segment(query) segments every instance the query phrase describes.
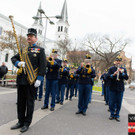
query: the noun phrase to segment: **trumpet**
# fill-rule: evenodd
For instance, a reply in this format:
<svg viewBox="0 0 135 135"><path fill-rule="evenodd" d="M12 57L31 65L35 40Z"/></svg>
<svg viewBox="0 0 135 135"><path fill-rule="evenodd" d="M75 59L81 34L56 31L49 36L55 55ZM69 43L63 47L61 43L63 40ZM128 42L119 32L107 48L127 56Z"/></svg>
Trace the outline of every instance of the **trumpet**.
<svg viewBox="0 0 135 135"><path fill-rule="evenodd" d="M90 65L88 64L84 67L89 68L90 68Z"/></svg>
<svg viewBox="0 0 135 135"><path fill-rule="evenodd" d="M53 57L49 56L47 59L47 61L51 63L53 61Z"/></svg>
<svg viewBox="0 0 135 135"><path fill-rule="evenodd" d="M52 57L49 57L48 60L50 62L54 61L53 60Z"/></svg>

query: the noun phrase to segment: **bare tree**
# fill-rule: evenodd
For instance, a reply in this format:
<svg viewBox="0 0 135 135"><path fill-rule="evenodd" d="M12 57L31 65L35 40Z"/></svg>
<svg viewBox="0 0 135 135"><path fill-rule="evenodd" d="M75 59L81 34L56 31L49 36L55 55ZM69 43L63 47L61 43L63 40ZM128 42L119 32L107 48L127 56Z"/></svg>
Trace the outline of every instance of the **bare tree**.
<svg viewBox="0 0 135 135"><path fill-rule="evenodd" d="M58 50L58 54L62 57L60 58L63 59L65 58L68 51L70 50L71 46L71 40L67 39L63 40L61 40L56 43L57 44L57 48L59 48Z"/></svg>
<svg viewBox="0 0 135 135"><path fill-rule="evenodd" d="M122 51L123 51L126 46L127 44L128 46L129 40L121 38L113 38L106 35L101 37L97 36L98 35L90 34L92 35L88 35L87 38L83 41L83 45L87 46L90 52L91 52L97 55L96 56L98 56L98 60L100 60L100 65L97 65L103 68L101 69L103 69L107 68L111 66L115 59L120 53ZM96 61L96 57L94 58Z"/></svg>
<svg viewBox="0 0 135 135"><path fill-rule="evenodd" d="M2 36L0 38L0 50L8 49L13 50L14 54L18 53L17 52L17 47L16 42L14 37L14 33L11 31L4 31ZM18 36L18 40L20 47L21 48L25 48L23 47L27 46L27 42L26 38L21 35Z"/></svg>
<svg viewBox="0 0 135 135"><path fill-rule="evenodd" d="M69 63L74 65L75 66L79 66L81 62L83 62L85 58L86 54L89 54L89 51L81 50L81 51L75 48L73 50L68 52L67 55L67 57L69 61Z"/></svg>

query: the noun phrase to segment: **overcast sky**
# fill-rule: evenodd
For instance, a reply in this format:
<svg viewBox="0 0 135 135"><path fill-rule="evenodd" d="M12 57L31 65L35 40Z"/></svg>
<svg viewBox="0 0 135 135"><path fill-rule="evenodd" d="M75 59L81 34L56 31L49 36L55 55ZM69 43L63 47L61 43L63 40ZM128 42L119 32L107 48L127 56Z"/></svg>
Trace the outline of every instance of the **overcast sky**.
<svg viewBox="0 0 135 135"><path fill-rule="evenodd" d="M132 55L133 61L133 68L135 68L135 35L135 4L135 0L67 0L68 16L69 23L70 25L69 32L69 36L72 40L77 39L83 39L84 36L88 34L94 33L101 34L107 34L115 36L121 36L125 38L128 38L132 40L131 44L125 49L126 53L126 56L130 58ZM42 7L48 16L52 16L59 15L61 12L63 4L65 0L5 0L1 0L0 6L0 13L6 16L12 15L14 16L14 20L24 25L24 26L31 27L34 21L33 22L32 16L35 16L37 12L37 9L39 6L40 1L41 1L42 5ZM47 37L51 39L55 39L54 38L56 27L49 24L48 23L47 32ZM55 19L51 19L55 22L58 21ZM45 24L45 19L44 21L44 26Z"/></svg>

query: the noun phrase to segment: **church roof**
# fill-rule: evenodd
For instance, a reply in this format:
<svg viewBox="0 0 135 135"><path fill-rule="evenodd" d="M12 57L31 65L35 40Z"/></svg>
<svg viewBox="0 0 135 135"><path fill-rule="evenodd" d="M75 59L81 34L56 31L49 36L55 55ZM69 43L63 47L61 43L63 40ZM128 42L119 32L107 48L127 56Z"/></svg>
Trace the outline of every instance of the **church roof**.
<svg viewBox="0 0 135 135"><path fill-rule="evenodd" d="M62 12L61 10L61 15L62 19L59 19L66 22L67 21L68 23L68 17L67 8L67 4L66 0L65 1L63 5Z"/></svg>

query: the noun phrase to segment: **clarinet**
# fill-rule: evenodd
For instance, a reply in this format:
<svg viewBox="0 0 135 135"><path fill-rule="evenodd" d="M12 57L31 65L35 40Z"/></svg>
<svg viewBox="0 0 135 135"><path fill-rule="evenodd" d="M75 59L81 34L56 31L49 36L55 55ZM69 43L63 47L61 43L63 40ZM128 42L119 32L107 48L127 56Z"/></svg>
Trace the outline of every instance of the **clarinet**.
<svg viewBox="0 0 135 135"><path fill-rule="evenodd" d="M118 82L119 80L119 71L120 65L118 63L117 72L118 70L117 77Z"/></svg>

